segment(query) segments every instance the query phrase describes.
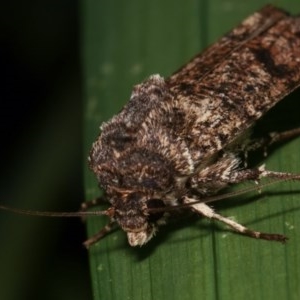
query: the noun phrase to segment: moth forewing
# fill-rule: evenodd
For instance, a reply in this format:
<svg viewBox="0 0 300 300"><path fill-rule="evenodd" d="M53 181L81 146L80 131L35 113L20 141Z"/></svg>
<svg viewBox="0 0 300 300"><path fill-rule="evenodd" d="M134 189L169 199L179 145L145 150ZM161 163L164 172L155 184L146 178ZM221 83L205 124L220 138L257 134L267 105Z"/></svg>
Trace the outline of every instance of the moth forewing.
<svg viewBox="0 0 300 300"><path fill-rule="evenodd" d="M300 17L294 17L281 10L269 5L252 15L213 45L192 60L169 78L165 79L158 75L152 75L142 83L134 87L130 100L119 113L101 126L101 133L91 149L88 164L95 174L111 207L110 214L111 222L117 223L127 234L129 242L132 246L145 244L156 233L158 226L166 221L168 208L201 201L232 184L252 180L258 181L263 177L283 180L296 178L292 174L269 171L262 168L245 168L240 150L249 151L275 142L272 138L252 141L243 137L248 137L249 128L272 107L286 95L299 86L300 82ZM216 213L205 203L190 205L191 209L207 217L216 219L230 225L234 230L252 237L271 240L284 241L286 237L276 234L265 234L251 230ZM86 245L94 243L110 229L110 224L97 236L88 241ZM299 129L292 134L286 133L280 136L299 136Z"/></svg>

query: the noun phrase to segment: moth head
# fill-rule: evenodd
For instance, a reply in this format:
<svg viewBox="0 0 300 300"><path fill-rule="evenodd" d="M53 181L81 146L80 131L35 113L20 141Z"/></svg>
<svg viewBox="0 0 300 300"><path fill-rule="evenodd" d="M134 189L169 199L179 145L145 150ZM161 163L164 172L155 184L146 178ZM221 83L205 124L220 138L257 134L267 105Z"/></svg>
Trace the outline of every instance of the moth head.
<svg viewBox="0 0 300 300"><path fill-rule="evenodd" d="M154 235L157 230L159 224L163 222L164 216L164 212L155 212L151 213L150 208L159 207L164 207L163 201L158 199L149 199L141 194L139 193L131 193L126 195L126 197L119 198L114 201L113 205L115 208L114 218L120 226L127 234L128 241L131 246L141 246L149 241Z"/></svg>

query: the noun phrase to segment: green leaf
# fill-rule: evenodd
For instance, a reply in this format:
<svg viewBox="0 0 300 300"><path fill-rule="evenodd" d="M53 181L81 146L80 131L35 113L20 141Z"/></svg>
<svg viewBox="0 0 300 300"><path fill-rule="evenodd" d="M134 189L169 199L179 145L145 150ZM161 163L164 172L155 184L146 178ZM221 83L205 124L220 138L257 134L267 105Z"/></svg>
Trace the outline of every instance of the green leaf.
<svg viewBox="0 0 300 300"><path fill-rule="evenodd" d="M133 248L128 245L124 232L117 230L89 249L94 299L288 299L300 299L299 273L300 259L297 249L300 239L299 196L296 183L286 183L271 187L272 195L250 198L245 201L245 197L216 205L216 209L224 215L232 216L249 227L266 232L284 233L290 237L290 241L286 245L247 238L234 233L223 227L196 216L186 215L162 228L148 244L140 248ZM127 1L89 1L82 1L84 10L83 27L83 38L86 98L85 117L85 153L87 154L99 132L99 125L117 113L129 98L132 87L153 73L168 76L198 52L237 24L247 16L264 5L266 1L199 1L177 1L165 0L143 1L139 0ZM290 142L274 150L266 160L268 169L295 172L300 171L299 151L300 139ZM289 126L290 116L296 117L300 107L295 95L287 100L288 106L283 103L279 114L275 114L280 127ZM86 168L86 196L89 201L100 194L95 178ZM89 235L95 233L107 223L106 217L92 218L87 222ZM300 6L291 1L276 1L276 5L281 6L293 13L300 12ZM284 113L289 114L289 118L284 118Z"/></svg>

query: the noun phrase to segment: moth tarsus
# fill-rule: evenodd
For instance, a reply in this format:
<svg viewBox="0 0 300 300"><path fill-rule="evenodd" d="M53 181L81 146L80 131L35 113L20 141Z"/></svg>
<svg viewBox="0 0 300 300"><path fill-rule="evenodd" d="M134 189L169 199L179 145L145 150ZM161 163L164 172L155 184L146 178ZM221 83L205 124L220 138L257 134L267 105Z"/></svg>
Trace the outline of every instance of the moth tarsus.
<svg viewBox="0 0 300 300"><path fill-rule="evenodd" d="M208 218L219 221L225 224L230 227L237 232L244 235L254 238L258 239L262 239L270 241L278 241L283 243L287 241L288 238L285 236L280 234L264 233L248 229L248 228L244 226L229 218L227 218L217 213L210 207L204 203L200 203L192 206L192 207L195 211L196 212ZM193 199L190 199L186 198L184 203L188 203L189 200L193 201Z"/></svg>
<svg viewBox="0 0 300 300"><path fill-rule="evenodd" d="M84 242L83 244L87 249L92 245L99 241L101 239L111 231L113 227L115 222L112 221L110 222L94 235Z"/></svg>

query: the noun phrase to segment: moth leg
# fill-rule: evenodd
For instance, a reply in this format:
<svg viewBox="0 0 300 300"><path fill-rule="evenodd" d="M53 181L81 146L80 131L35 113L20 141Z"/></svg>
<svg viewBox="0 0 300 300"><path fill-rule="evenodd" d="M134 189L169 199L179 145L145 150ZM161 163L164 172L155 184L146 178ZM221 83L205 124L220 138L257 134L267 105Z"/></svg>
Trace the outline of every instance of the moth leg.
<svg viewBox="0 0 300 300"><path fill-rule="evenodd" d="M285 172L280 172L270 171L265 169L263 164L263 166L262 166L258 168L248 169L235 171L231 176L229 183L237 183L242 182L248 180L253 180L258 181L262 178L270 178L286 180L300 180L300 174L297 174Z"/></svg>
<svg viewBox="0 0 300 300"><path fill-rule="evenodd" d="M276 143L277 143L292 139L296 137L300 136L300 128L295 128L290 130L282 132L272 132L268 134L268 136L251 141L247 146L245 150L248 151L255 151L255 150L263 148L266 155L266 148Z"/></svg>
<svg viewBox="0 0 300 300"><path fill-rule="evenodd" d="M98 206L102 204L107 203L106 198L102 196L98 197L90 201L84 202L81 204L81 211L85 211L90 208L93 207Z"/></svg>
<svg viewBox="0 0 300 300"><path fill-rule="evenodd" d="M91 237L82 244L88 249L89 247L97 242L101 239L112 230L113 226L115 222L114 221L110 221L107 225L98 232Z"/></svg>
<svg viewBox="0 0 300 300"><path fill-rule="evenodd" d="M287 238L286 236L279 234L264 233L257 231L252 230L236 222L229 218L227 218L217 213L210 207L207 204L203 203L197 203L193 205L192 206L193 210L198 213L208 218L220 221L220 222L224 223L229 226L235 231L241 234L254 238L267 240L272 241L278 241L283 243L286 242ZM195 201L195 199L194 199L186 197L184 199L184 203L190 203Z"/></svg>
<svg viewBox="0 0 300 300"><path fill-rule="evenodd" d="M188 183L190 187L196 189L200 193L204 195L210 194L215 192L228 186L228 185L242 182L251 180L258 181L262 178L275 178L285 180L300 180L300 174L296 174L284 172L280 172L270 171L265 169L264 165L257 168L245 169L239 169L239 159L235 156L231 154L227 154L215 163L203 169L198 173L189 179Z"/></svg>
<svg viewBox="0 0 300 300"><path fill-rule="evenodd" d="M79 210L84 212L86 211L90 208L97 206L100 206L102 204L107 204L106 198L104 196L100 196L90 201L84 202L81 205L81 209ZM86 216L82 216L81 219L84 223L86 220Z"/></svg>

